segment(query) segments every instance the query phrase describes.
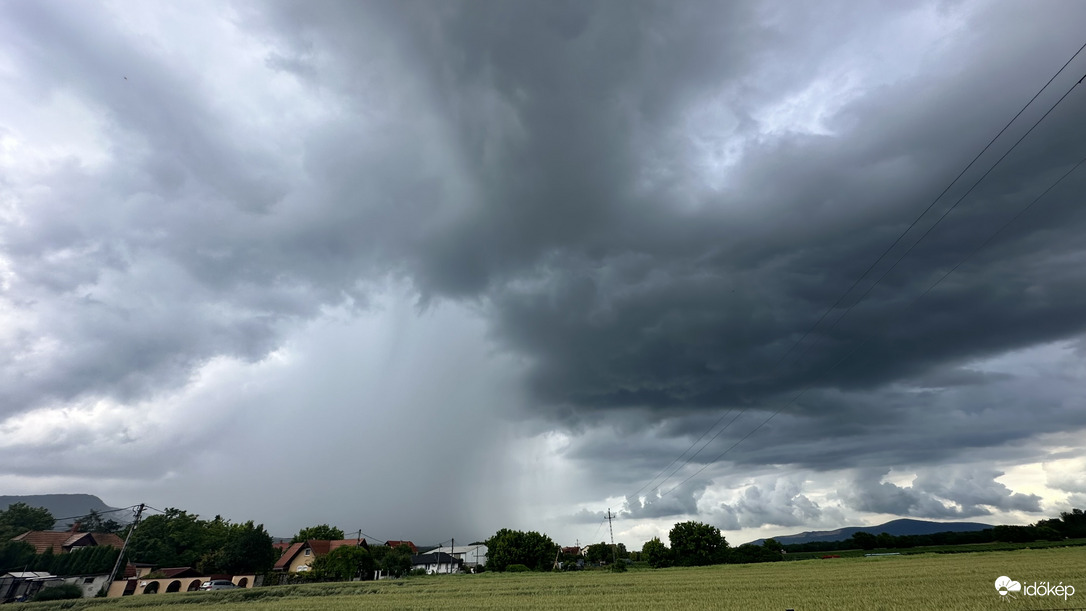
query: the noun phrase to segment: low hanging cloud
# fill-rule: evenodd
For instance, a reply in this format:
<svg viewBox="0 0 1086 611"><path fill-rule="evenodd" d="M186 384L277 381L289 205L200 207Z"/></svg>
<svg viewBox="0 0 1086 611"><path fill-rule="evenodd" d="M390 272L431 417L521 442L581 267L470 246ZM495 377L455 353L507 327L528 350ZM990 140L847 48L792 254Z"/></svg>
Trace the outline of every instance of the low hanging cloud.
<svg viewBox="0 0 1086 611"><path fill-rule="evenodd" d="M823 508L803 493L803 482L793 477L784 477L763 485L756 484L748 486L734 503L721 503L716 512L721 523L721 528L732 530L761 527L767 525L787 527L816 524L822 522Z"/></svg>
<svg viewBox="0 0 1086 611"><path fill-rule="evenodd" d="M838 495L846 506L859 511L935 519L966 518L989 515L995 510L1039 512L1041 498L1033 494L1015 493L995 480L1004 473L986 469L976 469L971 471L958 470L931 472L916 477L910 486L900 486L891 482L882 481L889 471L871 470L860 473L847 487L838 491Z"/></svg>

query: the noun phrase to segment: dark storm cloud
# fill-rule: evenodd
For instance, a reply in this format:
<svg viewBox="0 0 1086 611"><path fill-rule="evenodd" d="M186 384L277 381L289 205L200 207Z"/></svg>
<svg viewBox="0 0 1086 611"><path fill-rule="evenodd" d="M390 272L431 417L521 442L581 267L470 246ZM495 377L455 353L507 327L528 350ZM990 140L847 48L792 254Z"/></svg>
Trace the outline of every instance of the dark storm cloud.
<svg viewBox="0 0 1086 611"><path fill-rule="evenodd" d="M747 453L765 461L824 467L946 460L963 448L995 446L1083 422L1055 396L1038 408L1054 417L1024 428L1019 417L1033 389L1020 388L1014 396L993 396L998 378L967 386L973 392L916 394L889 385L925 376L934 380L964 362L1077 335L1086 330L1081 207L1076 205L1083 178L1079 173L915 306L914 299L1084 154L1083 107L1077 92L857 307L834 327L842 307L780 364L782 356L982 145L1078 44L1077 32L1057 24L1043 50L1016 28L1018 7L993 7L972 16L970 26L989 28L992 37L951 45L940 64L921 62L918 73L872 88L843 107L830 124L835 136L785 133L756 135L755 95L738 100L735 89L770 87L756 72L767 65L800 80L805 62L790 64L795 48L818 49L818 37L805 38L804 14L778 15L772 27L742 7L727 16L699 7L686 14L602 4L570 18L571 27L551 27L536 5L472 5L451 14L397 15L392 21L423 42L408 53L455 118L455 142L481 189L462 215L412 254L414 277L424 293L485 297L498 341L530 358L530 386L549 417L573 424L603 418L603 411L635 407L676 414L675 410L751 408L743 432L809 384L817 389L786 410L789 443ZM703 96L712 96L736 118L732 139L750 139L724 190L712 191L679 169L695 155L667 136ZM967 421L982 400L991 412L976 427L953 433L942 422L947 409ZM1073 84L1085 64L1079 60L1042 103ZM485 98L488 122L466 107ZM596 458L637 452L594 448ZM799 41L776 47L781 30ZM966 192L959 185L938 212ZM927 217L906 246L934 221ZM869 280L843 304L853 305Z"/></svg>
<svg viewBox="0 0 1086 611"><path fill-rule="evenodd" d="M1003 365L1023 369L1016 374L968 369L936 378L907 379L889 387L865 391L815 390L791 404L789 395L767 403L771 409L788 409L768 421L773 412L762 409L725 411L713 417L672 415L665 426L645 426L641 436L593 429L572 442L566 456L591 464L599 486L617 486L626 495L644 486L668 494L684 492L686 485L675 488L695 470L705 469L704 477L718 473L712 463L730 473L748 473L767 465L792 465L825 472L860 468L887 468L892 466L949 464L957 460L1028 462L1045 459L1048 448L1027 442L1038 435L1052 435L1086 428L1086 416L1076 398L1078 359L1075 349L1066 346L1041 349L1016 356L1024 365ZM700 443L689 445L708 431ZM963 497L964 504L979 503Z"/></svg>
<svg viewBox="0 0 1086 611"><path fill-rule="evenodd" d="M475 189L449 216L438 215L440 193L420 194L419 214L434 217L423 237L408 228L411 250L401 254L424 295L484 297L499 341L532 359L531 387L554 418L591 418L600 409L647 407L660 410L758 405L778 393L808 385L869 389L969 359L1075 335L1086 328L1078 230L1084 219L1074 197L1081 176L1048 197L1041 212L1014 226L916 307L906 307L925 288L1082 155L1082 105L1071 103L1062 108L846 319L830 329L841 308L782 364L777 361L1015 109L1074 46L1076 34L1061 25L1044 48L1023 59L1028 37L1014 29L1016 7L999 7L971 16L976 26L1004 32L999 42L960 43L945 51L954 63L922 64L919 73L866 90L833 118L838 135L760 134L753 113L782 83L831 62L829 35L807 33L804 13L717 3L664 9L657 4L603 3L584 6L467 3L432 11L421 5L372 5L361 12L383 23L408 80L432 98L428 108L446 124L451 145ZM709 190L683 169L697 157L674 131L707 96L734 118L733 140L750 140L724 191ZM342 13L327 10L287 17L273 23L286 46L362 50ZM846 32L865 18L862 11L847 11L828 28ZM887 23L901 14L870 14ZM859 357L834 365L860 347ZM346 168L328 180L345 181ZM852 305L869 280L844 305Z"/></svg>
<svg viewBox="0 0 1086 611"><path fill-rule="evenodd" d="M1086 328L1083 175L1078 173L915 306L913 299L1086 153L1083 91L1077 91L860 304L870 278L793 352L791 347L1079 44L1086 7L1079 3L938 6L713 2L690 3L412 2L237 4L231 23L262 55L222 81L87 6L23 2L6 5L0 25L19 84L41 100L68 92L101 114L112 160L102 169L59 162L17 188L21 221L0 227L4 256L18 272L4 295L27 320L0 361L3 415L83 396L145 397L186 382L198 367L221 355L257 362L280 344L287 328L318 317L327 307L365 308L374 281L390 275L410 281L424 303L459 299L486 317L493 341L525 360L535 410L527 416L580 433L565 454L575 460L610 459L596 476L613 486L636 488L729 408L745 414L692 464L701 467L778 409L783 412L727 460L754 465L798 465L820 470L938 462L985 447L1029 455L1021 443L1034 435L1083 428L1076 373L981 372L965 364L1082 335ZM991 507L1033 511L1037 501L983 483L958 496L923 481L907 489L871 477L854 506L950 517ZM799 490L760 487L726 509L735 524L788 523L818 515ZM696 512L700 480L670 496L629 500L629 513L642 518ZM301 111L269 94L250 108L241 103L254 65L263 79L287 79L316 111ZM1082 57L1040 102L1048 105L1086 70ZM216 43L202 30L191 34L190 46ZM791 513L760 518L779 500ZM938 211L966 192L959 185Z"/></svg>

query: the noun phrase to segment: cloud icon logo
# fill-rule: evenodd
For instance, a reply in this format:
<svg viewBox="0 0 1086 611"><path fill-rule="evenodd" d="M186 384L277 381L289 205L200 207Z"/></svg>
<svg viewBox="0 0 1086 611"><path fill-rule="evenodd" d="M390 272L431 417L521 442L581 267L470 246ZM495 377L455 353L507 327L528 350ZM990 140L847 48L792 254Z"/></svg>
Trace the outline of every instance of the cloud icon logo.
<svg viewBox="0 0 1086 611"><path fill-rule="evenodd" d="M1001 576L995 580L995 587L1000 595L1001 596L1005 596L1009 593L1021 591L1022 587L1019 581L1013 581L1013 580L1006 576Z"/></svg>

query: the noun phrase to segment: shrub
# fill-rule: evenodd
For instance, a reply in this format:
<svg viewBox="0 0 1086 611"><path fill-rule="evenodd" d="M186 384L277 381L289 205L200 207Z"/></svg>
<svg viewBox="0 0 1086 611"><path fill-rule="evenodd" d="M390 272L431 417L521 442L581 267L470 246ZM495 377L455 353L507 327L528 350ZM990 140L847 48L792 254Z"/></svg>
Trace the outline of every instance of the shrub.
<svg viewBox="0 0 1086 611"><path fill-rule="evenodd" d="M619 573L627 571L627 564L624 560L620 560L613 564L612 564L610 568L611 572Z"/></svg>
<svg viewBox="0 0 1086 611"><path fill-rule="evenodd" d="M530 570L526 565L522 564L511 564L506 567L506 572L529 572Z"/></svg>
<svg viewBox="0 0 1086 611"><path fill-rule="evenodd" d="M32 602L74 599L82 598L83 594L82 590L79 586L71 584L64 584L58 586L48 587L41 590L32 598Z"/></svg>

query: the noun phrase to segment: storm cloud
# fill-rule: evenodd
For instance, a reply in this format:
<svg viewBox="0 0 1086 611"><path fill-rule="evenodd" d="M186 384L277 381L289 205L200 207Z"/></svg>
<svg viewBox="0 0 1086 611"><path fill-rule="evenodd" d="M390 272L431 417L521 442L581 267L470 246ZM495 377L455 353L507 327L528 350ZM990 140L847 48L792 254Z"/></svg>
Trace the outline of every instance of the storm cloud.
<svg viewBox="0 0 1086 611"><path fill-rule="evenodd" d="M309 455L296 470L274 454L257 453L291 478L349 463L376 464L402 450L401 472L462 511L449 525L420 527L429 537L454 528L495 529L531 517L493 507L478 514L479 495L538 510L539 520L598 515L609 502L633 523L703 515L731 528L794 527L886 514L945 519L986 515L1021 520L1067 505L1081 483L1057 468L1043 497L1003 483L1014 467L1080 458L1082 443L1056 447L1049 440L1086 429L1080 394L1086 317L1085 170L1054 183L1086 156L1085 56L1078 56L990 149L936 202L945 187L1081 45L1082 4L875 3L697 2L422 2L197 4L186 10L126 3L12 2L2 8L0 58L0 348L0 474L15 488L32 479L86 474L164 481L208 468L200 455L240 456L310 422L394 431L401 444L370 431L366 448ZM152 456L174 417L192 413L193 430L169 442L178 465ZM409 530L390 502L320 518L349 520L370 510L388 529ZM442 441L429 422L441 422L461 437L446 440L457 461L436 460ZM395 478L357 473L361 487L397 488ZM121 446L139 450L139 467L128 472ZM1018 146L1013 145L1068 90L1069 94ZM37 422L66 433L27 438ZM360 493L339 492L343 505L366 505ZM935 465L954 468L950 480L930 476ZM415 489L406 500L422 504L431 495ZM281 528L304 520L299 504ZM95 431L80 442L73 421Z"/></svg>

